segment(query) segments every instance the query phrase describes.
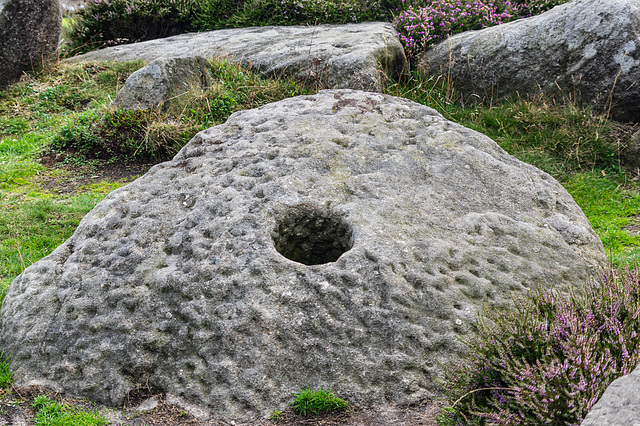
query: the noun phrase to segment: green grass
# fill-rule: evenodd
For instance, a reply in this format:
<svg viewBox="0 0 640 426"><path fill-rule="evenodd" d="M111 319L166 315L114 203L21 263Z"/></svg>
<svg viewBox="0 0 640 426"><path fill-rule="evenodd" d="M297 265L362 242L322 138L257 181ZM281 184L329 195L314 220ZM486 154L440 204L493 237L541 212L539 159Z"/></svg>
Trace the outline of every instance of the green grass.
<svg viewBox="0 0 640 426"><path fill-rule="evenodd" d="M10 357L6 356L3 351L0 354L0 388L4 388L10 386L13 381L13 374L10 370L10 366L9 365L10 361Z"/></svg>
<svg viewBox="0 0 640 426"><path fill-rule="evenodd" d="M107 420L101 414L91 411L86 411L79 408L61 404L53 400L46 396L39 396L34 399L33 406L37 411L35 422L35 426L99 426L108 424Z"/></svg>
<svg viewBox="0 0 640 426"><path fill-rule="evenodd" d="M348 409L349 405L347 402L333 394L330 390L324 390L320 387L316 390L311 390L307 388L294 395L294 400L291 404L292 411L301 416L307 416L333 412L336 411L344 411Z"/></svg>
<svg viewBox="0 0 640 426"><path fill-rule="evenodd" d="M275 410L271 412L269 416L269 419L275 422L279 422L282 420L282 416L283 414L281 410Z"/></svg>
<svg viewBox="0 0 640 426"><path fill-rule="evenodd" d="M636 181L628 181L628 174L623 172L607 174L603 176L602 172L584 172L564 176L561 182L572 195L577 204L581 206L595 231L601 239L612 261L616 265L633 264L640 259L640 236L631 234L623 228L633 223L634 217L640 215L640 186Z"/></svg>
<svg viewBox="0 0 640 426"><path fill-rule="evenodd" d="M103 194L85 193L66 197L40 196L29 197L22 195L11 195L0 193L0 277L4 279L17 276L23 269L46 255L71 236L81 218L103 198Z"/></svg>

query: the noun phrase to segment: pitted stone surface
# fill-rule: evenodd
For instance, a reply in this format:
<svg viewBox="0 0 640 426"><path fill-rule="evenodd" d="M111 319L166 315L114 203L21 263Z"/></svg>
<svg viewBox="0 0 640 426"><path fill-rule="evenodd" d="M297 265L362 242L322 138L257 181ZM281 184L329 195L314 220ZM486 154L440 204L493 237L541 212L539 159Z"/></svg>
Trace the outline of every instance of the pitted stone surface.
<svg viewBox="0 0 640 426"><path fill-rule="evenodd" d="M37 70L57 52L61 32L62 18L62 10L59 0L0 0L0 89L19 80L23 72Z"/></svg>
<svg viewBox="0 0 640 426"><path fill-rule="evenodd" d="M444 74L459 92L468 94L473 93L485 98L493 98L527 93L537 95L540 91L594 105L601 111L610 111L611 117L619 120L640 122L640 18L640 0L572 0L540 15L477 31L470 31L456 35L440 43L425 53L419 66L431 74Z"/></svg>
<svg viewBox="0 0 640 426"><path fill-rule="evenodd" d="M73 62L102 61L127 61L141 59L149 61L179 57L198 56L209 58L225 58L233 62L242 64L271 77L287 75L328 88L344 88L379 91L384 75L397 76L406 65L405 53L395 29L388 23L363 23L359 24L305 26L259 27L219 30L207 32L184 34L167 38L111 47L67 59Z"/></svg>
<svg viewBox="0 0 640 426"><path fill-rule="evenodd" d="M168 399L200 413L229 421L251 419L288 404L293 393L307 386L325 386L356 405L417 403L437 392L438 363L465 349L457 338L471 334L482 303L505 307L512 293L537 287L579 290L593 269L606 263L602 244L569 194L549 175L508 155L488 137L448 121L431 108L388 95L346 90L326 90L317 95L297 97L233 114L226 123L199 133L171 161L158 165L134 182L113 192L85 217L72 237L48 256L25 270L11 285L1 310L0 345L11 357L17 385L38 384L118 405L137 384L148 384L168 393Z"/></svg>

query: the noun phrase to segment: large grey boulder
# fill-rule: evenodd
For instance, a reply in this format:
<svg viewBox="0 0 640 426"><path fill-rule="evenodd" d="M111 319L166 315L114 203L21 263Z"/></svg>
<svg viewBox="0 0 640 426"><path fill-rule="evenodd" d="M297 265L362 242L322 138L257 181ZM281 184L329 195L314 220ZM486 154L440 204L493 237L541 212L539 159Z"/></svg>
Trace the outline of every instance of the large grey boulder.
<svg viewBox="0 0 640 426"><path fill-rule="evenodd" d="M154 61L131 75L117 95L111 105L116 108L128 110L147 109L157 109L164 112L171 110L173 105L180 105L180 100L195 93L201 93L211 85L212 78L211 65L209 61L200 57L186 57L182 58L160 59Z"/></svg>
<svg viewBox="0 0 640 426"><path fill-rule="evenodd" d="M104 61L127 61L139 59L150 61L161 58L196 56L208 58L225 58L232 62L242 64L271 77L286 75L327 88L346 88L379 91L385 75L396 76L406 67L406 57L397 33L390 23L362 23L361 24L240 28L179 35L167 38L111 47L70 58L71 62Z"/></svg>
<svg viewBox="0 0 640 426"><path fill-rule="evenodd" d="M0 89L18 80L24 71L38 70L49 60L54 56L57 51L61 32L62 18L62 11L59 0L0 0Z"/></svg>
<svg viewBox="0 0 640 426"><path fill-rule="evenodd" d="M0 347L12 355L11 365L17 385L38 384L117 405L140 383L166 391L171 401L227 421L251 419L287 405L292 393L308 386L327 386L356 405L417 403L438 393L439 364L465 348L458 339L472 333L480 305L507 306L511 294L538 287L580 291L592 271L607 262L602 244L569 194L549 175L508 155L490 138L449 121L431 108L388 95L346 90L327 90L313 96L295 97L232 115L225 124L200 132L170 161L156 166L135 182L113 192L83 219L73 236L47 257L26 269L10 286L0 313Z"/></svg>
<svg viewBox="0 0 640 426"><path fill-rule="evenodd" d="M592 408L580 426L640 426L640 369L636 368L633 372L617 379L612 382L598 401Z"/></svg>
<svg viewBox="0 0 640 426"><path fill-rule="evenodd" d="M445 40L426 52L420 60L419 66L430 74L444 75L461 94L477 94L485 99L520 94L537 94L541 91L551 95L566 96L595 106L601 111L610 111L611 117L623 121L640 121L640 11L640 0L573 0L540 15L481 30L462 33Z"/></svg>

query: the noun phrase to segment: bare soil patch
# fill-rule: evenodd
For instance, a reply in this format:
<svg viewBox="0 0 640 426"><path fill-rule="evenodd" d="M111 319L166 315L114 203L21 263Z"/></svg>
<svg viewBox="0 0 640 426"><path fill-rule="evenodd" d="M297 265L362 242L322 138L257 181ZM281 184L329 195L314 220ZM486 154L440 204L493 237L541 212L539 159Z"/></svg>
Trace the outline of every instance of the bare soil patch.
<svg viewBox="0 0 640 426"><path fill-rule="evenodd" d="M446 405L445 401L439 400L426 401L423 405L407 407L389 406L375 409L353 408L346 412L308 417L300 417L288 410L284 411L279 422L267 419L257 419L253 422L242 424L198 420L178 406L168 403L163 394L141 395L134 397L122 407L118 408L107 407L84 399L75 398L40 387L19 388L13 387L6 389L0 389L0 425L26 426L33 425L37 413L32 406L34 398L40 395L45 395L54 400L72 407L77 407L87 411L97 411L104 415L111 424L126 426L167 425L172 426L220 426L230 424L241 426L336 426L340 425L351 426L385 426L389 425L406 426L438 426L435 418L440 410Z"/></svg>
<svg viewBox="0 0 640 426"><path fill-rule="evenodd" d="M63 173L42 175L38 180L42 188L50 192L61 194L69 194L78 192L85 186L103 181L115 182L120 180L128 182L146 173L155 163L148 163L126 162L121 161L115 162L91 162L83 164L64 163L67 157L63 154L47 153L40 160L41 164L50 169L55 169Z"/></svg>

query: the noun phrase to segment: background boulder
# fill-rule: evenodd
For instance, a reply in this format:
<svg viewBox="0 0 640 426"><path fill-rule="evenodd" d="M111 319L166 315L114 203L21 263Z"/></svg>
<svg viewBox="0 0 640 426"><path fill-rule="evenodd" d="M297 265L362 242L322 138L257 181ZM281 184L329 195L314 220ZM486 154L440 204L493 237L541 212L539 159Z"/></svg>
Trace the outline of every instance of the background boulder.
<svg viewBox="0 0 640 426"><path fill-rule="evenodd" d="M379 91L385 75L397 76L406 66L406 57L397 33L390 23L362 23L360 24L304 26L260 27L229 29L198 33L184 34L167 38L110 47L67 59L73 62L102 61L110 60L125 61L140 59L148 61L189 56L200 56L208 59L221 58L246 66L267 76L292 76L297 79L328 88L346 88Z"/></svg>
<svg viewBox="0 0 640 426"><path fill-rule="evenodd" d="M640 0L573 0L540 15L477 31L464 32L439 43L422 56L418 66L430 74L442 75L463 95L475 94L487 99L520 94L537 94L541 92L568 97L610 112L612 118L622 121L640 122L640 19Z"/></svg>
<svg viewBox="0 0 640 426"><path fill-rule="evenodd" d="M458 338L472 334L481 305L507 306L512 295L540 286L566 292L583 287L589 274L607 262L602 244L569 194L549 175L508 155L488 137L449 121L430 108L397 97L348 90L327 90L313 96L300 96L233 114L226 123L199 133L170 161L156 166L138 180L111 193L84 218L72 237L51 254L25 270L10 286L0 312L0 347L10 354L16 385L39 384L111 404L121 404L131 390L144 384L166 392L170 399L195 412L229 421L248 420L285 406L293 393L309 386L330 388L356 405L418 403L438 392L439 364L465 349Z"/></svg>
<svg viewBox="0 0 640 426"><path fill-rule="evenodd" d="M61 32L62 18L62 11L59 0L0 0L0 89L18 80L24 71L39 70L57 51Z"/></svg>
<svg viewBox="0 0 640 426"><path fill-rule="evenodd" d="M156 60L131 75L117 95L111 105L119 109L131 110L142 109L158 109L164 112L169 111L174 103L178 103L181 97L195 92L201 93L209 87L213 78L209 61L199 57L176 58Z"/></svg>
<svg viewBox="0 0 640 426"><path fill-rule="evenodd" d="M640 369L636 368L633 372L625 376L620 377L612 382L598 401L592 408L580 426L635 426L640 418Z"/></svg>

